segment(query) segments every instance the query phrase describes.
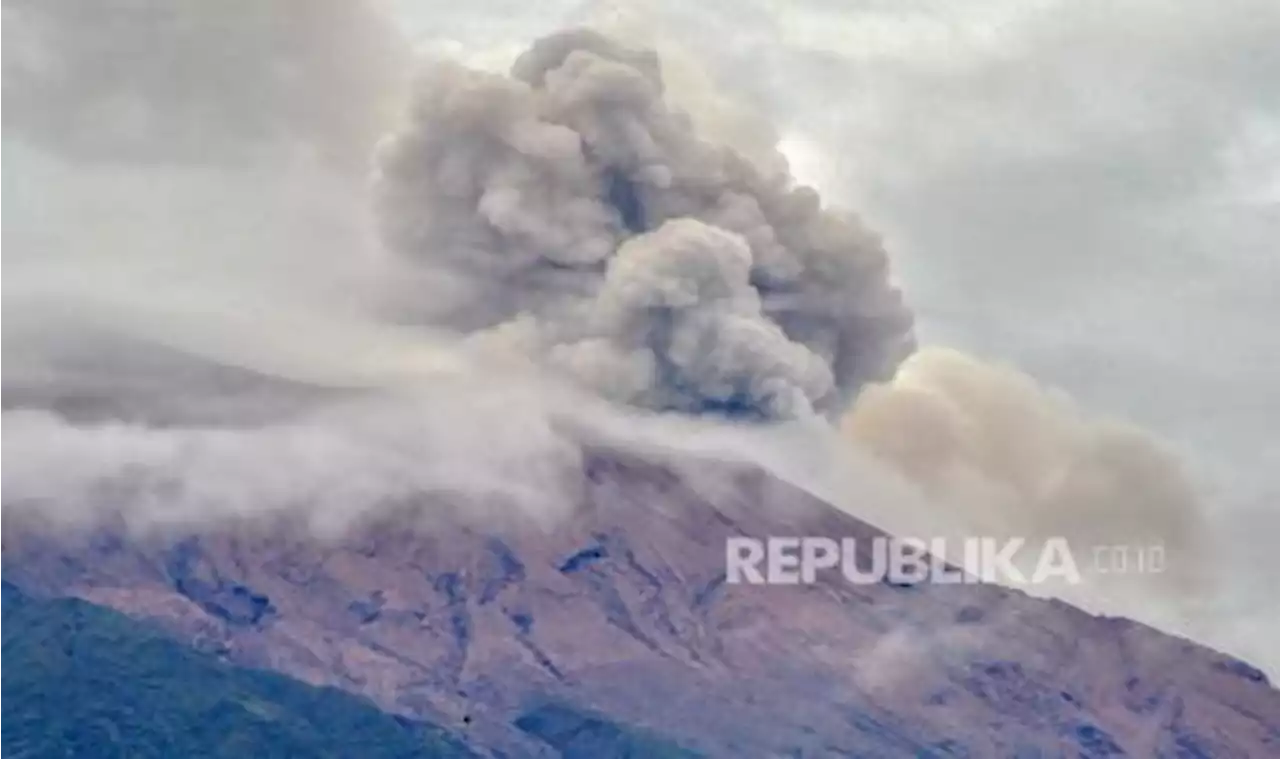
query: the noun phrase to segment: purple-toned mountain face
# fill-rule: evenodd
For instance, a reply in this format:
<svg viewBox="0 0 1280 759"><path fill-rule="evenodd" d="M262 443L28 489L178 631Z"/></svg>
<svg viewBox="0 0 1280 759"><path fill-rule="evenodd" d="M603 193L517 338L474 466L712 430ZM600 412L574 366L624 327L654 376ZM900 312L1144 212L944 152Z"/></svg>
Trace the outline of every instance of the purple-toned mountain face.
<svg viewBox="0 0 1280 759"><path fill-rule="evenodd" d="M808 586L726 585L723 543L731 535L802 534L868 538L876 530L759 472L736 465L698 461L699 477L614 452L596 451L585 466L583 492L570 517L550 527L508 524L486 529L385 516L338 540L319 540L286 523L245 523L179 536L130 540L106 529L72 539L6 520L3 553L5 578L32 592L80 597L162 623L186 641L234 660L365 695L390 712L440 719L495 756L556 756L511 724L530 703L553 698L655 731L711 756L1256 757L1280 756L1280 694L1258 670L1227 656L1127 620L1092 616L1068 605L981 585L856 586L835 579Z"/></svg>

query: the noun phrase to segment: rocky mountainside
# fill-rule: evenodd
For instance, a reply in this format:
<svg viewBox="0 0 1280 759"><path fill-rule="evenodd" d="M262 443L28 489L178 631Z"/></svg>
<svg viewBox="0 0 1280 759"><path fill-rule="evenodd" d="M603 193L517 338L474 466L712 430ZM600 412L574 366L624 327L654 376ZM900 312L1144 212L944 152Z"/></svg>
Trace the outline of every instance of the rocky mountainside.
<svg viewBox="0 0 1280 759"><path fill-rule="evenodd" d="M491 756L569 756L549 726L580 708L665 737L689 749L720 757L1016 756L1263 757L1280 755L1280 695L1261 672L1240 661L1127 620L1092 616L1068 605L983 585L854 586L835 579L807 586L726 585L723 544L729 535L873 536L877 530L749 467L708 461L656 463L601 449L589 457L572 517L552 525L432 523L389 512L339 540L322 540L287 522L242 523L190 534L135 539L105 528L70 539L6 517L3 552L5 580L32 594L78 597L158 622L203 651L366 696L389 712L442 724Z"/></svg>

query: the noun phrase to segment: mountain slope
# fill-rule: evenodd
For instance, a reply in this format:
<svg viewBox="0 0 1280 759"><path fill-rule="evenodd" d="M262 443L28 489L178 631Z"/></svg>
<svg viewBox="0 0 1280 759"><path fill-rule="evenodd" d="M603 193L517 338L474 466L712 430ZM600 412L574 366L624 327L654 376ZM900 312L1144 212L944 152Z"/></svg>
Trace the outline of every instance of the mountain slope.
<svg viewBox="0 0 1280 759"><path fill-rule="evenodd" d="M510 522L484 528L444 516L466 508L453 497L434 496L411 506L435 517L388 513L336 542L320 541L295 524L248 522L165 539L129 540L108 529L74 539L6 523L4 561L8 578L42 592L75 595L161 622L196 645L234 660L361 693L390 711L463 729L474 744L511 756L555 756L560 752L518 727L533 703L562 702L673 738L690 749L722 757L827 756L1271 756L1280 751L1280 695L1255 668L1128 620L1094 617L1072 607L992 586L852 586L834 580L810 586L765 587L724 584L724 541L729 535L816 535L870 537L876 530L752 469L710 461L657 463L599 450L586 463L572 517L549 528Z"/></svg>
<svg viewBox="0 0 1280 759"><path fill-rule="evenodd" d="M367 701L336 689L312 687L275 673L230 666L192 650L143 624L115 612L75 599L42 600L25 597L5 583L3 622L3 745L6 757L78 756L93 757L241 757L443 759L477 756L437 726L388 716Z"/></svg>
<svg viewBox="0 0 1280 759"><path fill-rule="evenodd" d="M562 703L549 703L535 707L514 721L515 726L554 748L565 759L598 759L602 757L614 757L618 759L695 759L700 755L682 748L654 735L622 726L598 714L587 712Z"/></svg>

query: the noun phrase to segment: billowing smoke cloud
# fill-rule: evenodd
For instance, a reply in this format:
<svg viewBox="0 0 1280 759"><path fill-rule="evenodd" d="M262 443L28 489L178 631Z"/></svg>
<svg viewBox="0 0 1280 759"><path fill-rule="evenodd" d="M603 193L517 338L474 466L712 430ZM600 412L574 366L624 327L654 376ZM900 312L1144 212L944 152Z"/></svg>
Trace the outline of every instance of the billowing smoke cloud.
<svg viewBox="0 0 1280 759"><path fill-rule="evenodd" d="M429 317L478 334L477 342L536 354L584 384L619 400L651 408L779 418L838 412L866 380L887 376L912 344L910 314L889 279L885 251L855 217L822 208L816 192L697 135L688 116L664 103L660 63L652 53L623 46L590 30L575 30L543 38L516 61L507 77L446 64L430 66L415 84L408 122L386 142L379 156L379 207L387 240L395 250L427 267L448 267L473 284L462 298L426 305Z"/></svg>
<svg viewBox="0 0 1280 759"><path fill-rule="evenodd" d="M891 382L867 387L844 418L841 427L848 438L883 459L925 490L944 511L939 517L976 535L1019 536L1032 540L1063 536L1075 546L1081 562L1089 565L1096 547L1127 546L1130 552L1161 546L1167 570L1146 578L1183 586L1205 580L1202 551L1207 547L1207 528L1196 491L1174 456L1144 432L1119 421L1088 416L1065 397L1015 369L985 362L948 349L926 348L905 361Z"/></svg>

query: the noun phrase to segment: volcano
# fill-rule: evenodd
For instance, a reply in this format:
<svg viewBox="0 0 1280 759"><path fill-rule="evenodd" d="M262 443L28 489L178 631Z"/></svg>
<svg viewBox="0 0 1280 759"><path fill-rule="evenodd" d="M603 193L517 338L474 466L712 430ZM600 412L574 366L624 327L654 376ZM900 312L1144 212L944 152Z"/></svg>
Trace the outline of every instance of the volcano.
<svg viewBox="0 0 1280 759"><path fill-rule="evenodd" d="M789 587L726 584L723 547L728 536L798 534L869 538L879 531L749 466L718 461L659 462L599 448L583 464L581 496L555 526L421 525L388 511L335 540L306 537L286 520L245 521L210 531L142 538L104 527L72 537L10 522L4 533L4 578L31 594L76 597L157 623L176 638L217 657L366 696L388 713L445 724L483 756L569 756L566 747L584 719L539 735L549 708L599 716L661 735L693 752L716 757L833 756L1164 756L1265 757L1280 749L1280 695L1261 672L1236 659L1125 619L1092 616L1069 605L990 585L850 585L839 579Z"/></svg>

